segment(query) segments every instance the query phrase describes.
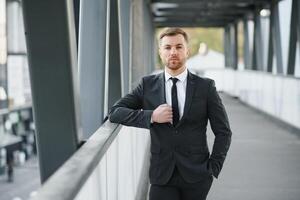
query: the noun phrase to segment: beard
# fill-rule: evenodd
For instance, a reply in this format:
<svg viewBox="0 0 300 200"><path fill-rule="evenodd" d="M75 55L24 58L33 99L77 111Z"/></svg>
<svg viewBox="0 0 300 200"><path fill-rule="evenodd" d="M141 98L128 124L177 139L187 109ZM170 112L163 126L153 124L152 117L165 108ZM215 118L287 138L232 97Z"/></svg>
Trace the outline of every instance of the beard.
<svg viewBox="0 0 300 200"><path fill-rule="evenodd" d="M186 59L181 59L183 60L177 59L169 59L171 60L166 60L164 63L164 65L168 68L172 70L176 70L179 69L184 66Z"/></svg>

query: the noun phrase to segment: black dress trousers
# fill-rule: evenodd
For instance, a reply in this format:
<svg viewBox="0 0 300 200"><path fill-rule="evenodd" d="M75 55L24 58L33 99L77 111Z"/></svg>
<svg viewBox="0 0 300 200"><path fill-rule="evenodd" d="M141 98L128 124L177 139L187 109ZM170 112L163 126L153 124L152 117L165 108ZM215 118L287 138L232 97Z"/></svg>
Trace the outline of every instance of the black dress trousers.
<svg viewBox="0 0 300 200"><path fill-rule="evenodd" d="M150 188L149 200L206 200L207 195L211 187L213 180L213 176L210 176L198 182L194 183L189 183L184 180L180 174L176 166L173 173L173 174L169 181L164 185L158 185L152 184Z"/></svg>

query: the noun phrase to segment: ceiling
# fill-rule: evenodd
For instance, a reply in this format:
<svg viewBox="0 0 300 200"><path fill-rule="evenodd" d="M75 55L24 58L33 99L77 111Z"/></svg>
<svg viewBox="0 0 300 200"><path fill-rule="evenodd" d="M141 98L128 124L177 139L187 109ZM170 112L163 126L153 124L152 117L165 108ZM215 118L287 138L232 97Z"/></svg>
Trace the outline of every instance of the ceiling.
<svg viewBox="0 0 300 200"><path fill-rule="evenodd" d="M253 18L253 14L261 9L270 7L272 0L152 0L151 5L152 13L155 25L155 26L160 27L170 26L183 27L223 27L228 24L236 21L246 16L249 18Z"/></svg>

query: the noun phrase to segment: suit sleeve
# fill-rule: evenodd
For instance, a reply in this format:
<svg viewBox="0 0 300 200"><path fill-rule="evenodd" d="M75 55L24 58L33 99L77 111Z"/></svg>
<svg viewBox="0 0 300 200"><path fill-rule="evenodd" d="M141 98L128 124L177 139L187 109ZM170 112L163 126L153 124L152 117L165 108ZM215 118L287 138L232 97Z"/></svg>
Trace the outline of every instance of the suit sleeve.
<svg viewBox="0 0 300 200"><path fill-rule="evenodd" d="M232 133L231 131L227 114L220 98L216 90L215 84L212 79L209 85L208 96L208 116L212 130L215 136L214 144L213 146L212 153L209 160L210 169L212 170L213 175L217 178L222 168L225 158L230 146L231 142L231 137Z"/></svg>
<svg viewBox="0 0 300 200"><path fill-rule="evenodd" d="M145 128L149 129L151 124L151 116L153 111L151 110L143 110L143 79L135 89L133 89L130 93L123 97L114 104L110 110L109 115L109 120L113 123L117 123L122 124L128 126L132 126L141 128Z"/></svg>

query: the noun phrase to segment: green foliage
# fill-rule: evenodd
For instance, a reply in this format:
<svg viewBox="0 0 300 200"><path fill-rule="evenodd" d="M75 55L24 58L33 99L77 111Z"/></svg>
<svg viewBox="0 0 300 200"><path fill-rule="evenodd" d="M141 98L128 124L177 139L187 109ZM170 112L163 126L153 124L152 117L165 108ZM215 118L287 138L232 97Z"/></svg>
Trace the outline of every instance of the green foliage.
<svg viewBox="0 0 300 200"><path fill-rule="evenodd" d="M191 52L191 56L198 54L199 44L203 42L207 44L209 49L210 49L223 53L223 29L219 28L185 28L187 29L183 29L188 33L190 39L189 46Z"/></svg>

